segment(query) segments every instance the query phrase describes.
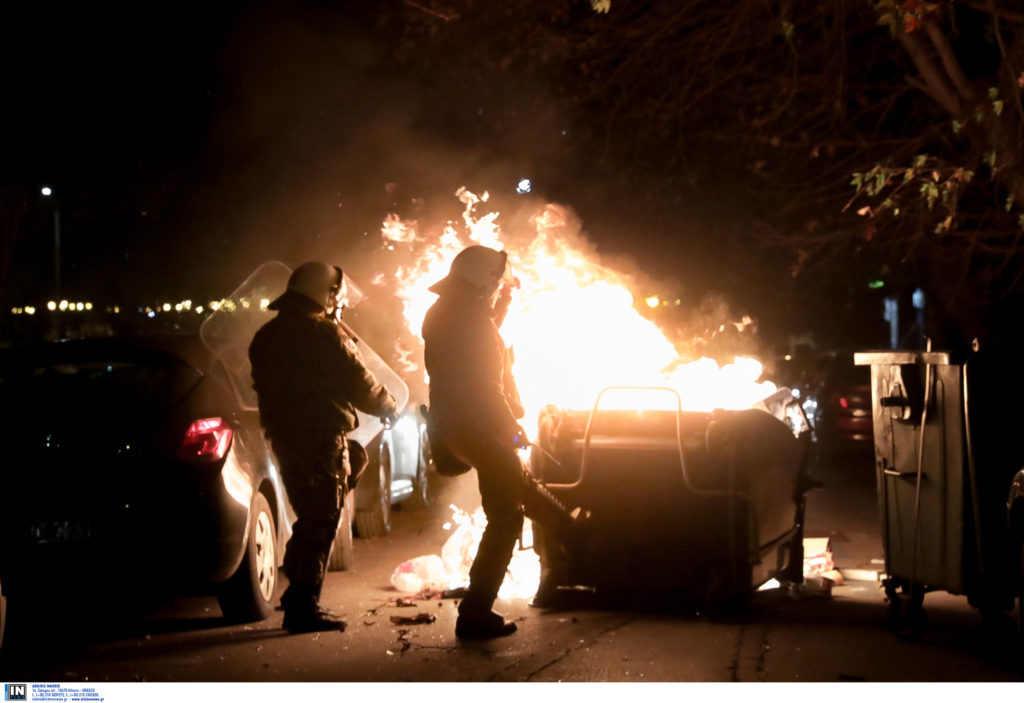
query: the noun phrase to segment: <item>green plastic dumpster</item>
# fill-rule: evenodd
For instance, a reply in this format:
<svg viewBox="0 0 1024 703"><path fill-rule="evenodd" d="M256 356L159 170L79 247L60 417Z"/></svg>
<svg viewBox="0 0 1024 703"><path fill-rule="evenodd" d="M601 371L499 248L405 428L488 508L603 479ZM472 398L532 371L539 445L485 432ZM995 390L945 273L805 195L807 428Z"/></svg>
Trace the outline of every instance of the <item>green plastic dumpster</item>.
<svg viewBox="0 0 1024 703"><path fill-rule="evenodd" d="M959 356L949 351L867 351L854 354L855 364L871 366L872 406L876 475L886 572L883 583L890 606L891 625L901 634L916 635L923 623L923 599L927 592L940 590L967 597L969 603L982 611L983 620L1000 619L1010 611L1020 627L1024 581L1024 498L1022 494L1024 457L1024 375L1017 355L1000 352L980 352L977 342L973 351Z"/></svg>

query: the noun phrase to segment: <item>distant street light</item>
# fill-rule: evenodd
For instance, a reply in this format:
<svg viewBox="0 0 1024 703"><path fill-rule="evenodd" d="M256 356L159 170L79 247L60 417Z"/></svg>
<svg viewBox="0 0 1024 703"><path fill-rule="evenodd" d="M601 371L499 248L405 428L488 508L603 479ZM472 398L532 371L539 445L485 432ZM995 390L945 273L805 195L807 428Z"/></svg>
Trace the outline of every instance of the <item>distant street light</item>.
<svg viewBox="0 0 1024 703"><path fill-rule="evenodd" d="M55 202L54 210L54 297L59 299L61 290L61 266L60 243L60 218L59 209ZM48 198L53 196L53 190L48 186L41 187L41 194Z"/></svg>

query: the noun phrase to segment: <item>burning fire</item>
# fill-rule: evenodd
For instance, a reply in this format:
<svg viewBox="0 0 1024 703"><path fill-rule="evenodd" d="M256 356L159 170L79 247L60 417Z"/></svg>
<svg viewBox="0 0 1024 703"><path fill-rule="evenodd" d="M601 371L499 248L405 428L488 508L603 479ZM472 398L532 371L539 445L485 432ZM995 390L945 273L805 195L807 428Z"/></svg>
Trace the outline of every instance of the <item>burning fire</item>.
<svg viewBox="0 0 1024 703"><path fill-rule="evenodd" d="M463 587L469 585L469 573L486 525L483 509L478 507L472 515L452 504L452 522L445 524L446 531L455 528L443 547L440 555L426 555L404 562L396 569L391 578L391 583L397 590L407 593L428 593ZM520 545L514 552L498 594L499 598L528 598L535 594L540 577L540 560L532 548L532 535L531 522L527 519L524 524Z"/></svg>
<svg viewBox="0 0 1024 703"><path fill-rule="evenodd" d="M496 211L477 216L474 210L489 199L462 189L456 193L464 207L461 229L452 222L432 237L419 231L418 223L389 215L382 227L382 236L388 249L405 247L416 256L415 264L398 270L394 276L409 330L419 338L425 313L437 297L427 289L448 274L452 259L467 245L480 244L508 252L511 272L519 284L501 330L504 340L513 346L515 376L527 413L521 425L532 432L540 412L548 403L563 409L590 410L602 389L614 386L669 387L677 391L684 410L745 409L777 391L773 383L758 383L763 365L753 358L738 358L723 367L709 357L686 362L660 329L636 309L628 278L596 262L577 235L570 212L550 203L530 219L532 230L527 237L507 237L498 226ZM418 557L397 567L391 583L402 592L441 590L468 584L468 572L486 524L482 509L471 515L452 505L455 528L441 554ZM516 550L499 597L532 597L539 581L540 564L532 549ZM600 403L603 408L675 409L677 398L667 393L615 391ZM531 545L528 520L522 542Z"/></svg>
<svg viewBox="0 0 1024 703"><path fill-rule="evenodd" d="M721 367L709 357L686 363L661 330L636 309L628 278L592 260L576 234L570 213L559 205L549 204L529 220L533 230L523 245L504 235L497 223L497 211L477 216L475 210L489 199L486 193L480 197L462 188L456 194L465 207L462 213L464 236L452 222L431 239L418 231L417 223L389 216L382 226L382 236L389 247L404 245L417 248L417 263L398 270L395 277L409 330L418 337L424 315L436 298L427 288L447 275L453 257L467 245L478 244L508 251L511 273L520 283L501 331L514 352L514 373L527 413L523 426L530 432L541 409L549 403L563 409L591 409L600 390L610 386L671 387L679 393L684 410L743 409L776 391L772 383L757 383L763 368L758 360L743 357ZM676 399L668 394L646 394L641 398L618 393L601 407L675 408Z"/></svg>

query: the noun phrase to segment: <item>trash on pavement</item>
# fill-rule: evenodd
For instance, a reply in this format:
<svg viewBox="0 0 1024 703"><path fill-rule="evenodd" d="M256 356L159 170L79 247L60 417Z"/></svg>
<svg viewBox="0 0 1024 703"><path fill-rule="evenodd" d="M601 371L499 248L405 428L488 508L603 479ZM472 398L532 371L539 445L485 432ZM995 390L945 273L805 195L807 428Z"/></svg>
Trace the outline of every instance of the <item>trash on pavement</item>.
<svg viewBox="0 0 1024 703"><path fill-rule="evenodd" d="M404 593L417 593L424 590L443 590L447 583L447 576L444 564L438 555L424 555L405 561L398 566L393 573L390 580L391 584L397 590Z"/></svg>
<svg viewBox="0 0 1024 703"><path fill-rule="evenodd" d="M803 574L805 579L819 577L835 568L832 554L830 550L829 538L804 538L803 543L804 555Z"/></svg>
<svg viewBox="0 0 1024 703"><path fill-rule="evenodd" d="M831 597L832 587L843 585L845 579L843 575L835 566L829 538L807 538L803 539L804 555L803 573L806 593L819 592L827 598Z"/></svg>
<svg viewBox="0 0 1024 703"><path fill-rule="evenodd" d="M392 656L396 654L402 655L411 648L412 642L407 637L410 630L406 629L399 630L399 635L396 641L399 645L398 650L390 648L387 650L387 654Z"/></svg>
<svg viewBox="0 0 1024 703"><path fill-rule="evenodd" d="M434 554L419 556L401 563L394 571L390 580L393 587L402 593L417 594L421 599L442 598L462 598L469 580L469 571L475 558L478 545L486 526L486 518L481 507L477 508L472 515L452 504L452 522L445 525L446 530L456 527L445 542L439 555ZM499 591L499 598L530 597L535 593L540 577L540 560L533 548L521 548L514 551ZM523 526L522 544L532 544L532 526L527 519Z"/></svg>
<svg viewBox="0 0 1024 703"><path fill-rule="evenodd" d="M414 616L391 615L390 619L393 624L398 625L431 624L435 622L437 618L436 615L428 613L422 612Z"/></svg>
<svg viewBox="0 0 1024 703"><path fill-rule="evenodd" d="M841 571L843 578L853 581L867 581L874 582L879 581L879 572L875 569L860 569L852 568L850 569L844 569Z"/></svg>

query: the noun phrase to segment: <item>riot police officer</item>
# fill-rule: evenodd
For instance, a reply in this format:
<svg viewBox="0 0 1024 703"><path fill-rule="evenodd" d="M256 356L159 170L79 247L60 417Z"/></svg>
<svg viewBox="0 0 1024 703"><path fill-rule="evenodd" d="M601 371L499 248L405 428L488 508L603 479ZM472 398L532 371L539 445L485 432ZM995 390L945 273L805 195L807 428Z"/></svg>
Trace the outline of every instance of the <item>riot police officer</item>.
<svg viewBox="0 0 1024 703"><path fill-rule="evenodd" d="M293 633L345 629L345 621L319 606L320 594L339 521L351 470L347 434L359 424L355 410L388 419L396 414L395 399L366 368L353 340L334 322L346 302L346 283L340 267L311 261L294 269L285 292L268 306L279 313L257 332L248 350L261 421L280 464L281 474L296 516L282 567L290 582L280 601L284 609L284 627Z"/></svg>
<svg viewBox="0 0 1024 703"><path fill-rule="evenodd" d="M517 628L492 609L526 516L544 522L557 531L563 544L577 539L581 533L580 510L570 513L525 472L517 450L529 443L518 421L525 414L511 372L510 356L495 323L503 317L508 301L502 299L498 288L507 271L507 256L504 252L477 245L462 250L453 260L449 275L429 289L440 297L428 311L422 327L426 368L430 379L428 425L432 445L461 466L477 469L479 490L487 524L470 571L470 583L460 606L455 632L458 638L490 638L512 634Z"/></svg>

